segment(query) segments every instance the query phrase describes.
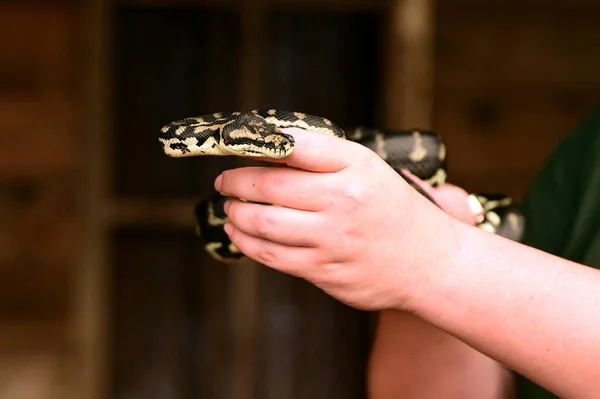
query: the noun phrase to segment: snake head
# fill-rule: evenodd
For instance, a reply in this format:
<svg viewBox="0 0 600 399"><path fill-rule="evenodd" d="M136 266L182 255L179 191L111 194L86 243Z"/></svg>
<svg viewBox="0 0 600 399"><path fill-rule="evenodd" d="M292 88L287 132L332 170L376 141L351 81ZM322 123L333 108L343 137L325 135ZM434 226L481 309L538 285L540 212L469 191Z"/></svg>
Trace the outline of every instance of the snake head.
<svg viewBox="0 0 600 399"><path fill-rule="evenodd" d="M237 155L253 157L282 158L286 157L293 151L295 142L293 136L282 132L274 125L269 123L262 117L251 112L249 112L238 117L237 121L227 126L223 129L222 137L224 150Z"/></svg>

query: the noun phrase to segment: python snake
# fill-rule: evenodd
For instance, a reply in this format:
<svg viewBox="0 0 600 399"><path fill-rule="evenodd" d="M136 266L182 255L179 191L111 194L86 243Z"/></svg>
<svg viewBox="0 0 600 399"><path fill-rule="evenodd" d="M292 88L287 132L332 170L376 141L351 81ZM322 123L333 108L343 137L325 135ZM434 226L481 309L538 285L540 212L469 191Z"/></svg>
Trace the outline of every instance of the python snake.
<svg viewBox="0 0 600 399"><path fill-rule="evenodd" d="M299 112L268 109L209 114L197 117L190 117L169 123L162 128L158 137L165 155L176 158L194 156L235 156L265 158L284 158L293 151L295 143L293 136L282 132L281 128L295 127L357 142L372 150L384 160L416 190L434 203L433 199L401 170L405 169L434 187L445 183L447 176L446 165L447 161L446 146L439 135L431 131L417 129L394 131L384 131L371 128L359 127L345 131L328 119ZM223 263L234 262L245 257L232 243L222 227L229 221L222 208L227 197L216 194L199 202L195 205L196 233L202 237L206 251L215 259ZM524 218L510 197L500 194L473 193L468 198L472 210L481 216L476 226L486 231L518 241L522 238L524 227Z"/></svg>

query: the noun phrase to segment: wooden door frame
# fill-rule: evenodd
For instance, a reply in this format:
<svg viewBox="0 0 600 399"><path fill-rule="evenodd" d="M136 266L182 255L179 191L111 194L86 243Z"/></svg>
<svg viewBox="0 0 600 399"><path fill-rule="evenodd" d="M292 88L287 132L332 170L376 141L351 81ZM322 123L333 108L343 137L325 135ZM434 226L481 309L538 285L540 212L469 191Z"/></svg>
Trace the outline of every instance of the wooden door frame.
<svg viewBox="0 0 600 399"><path fill-rule="evenodd" d="M86 133L86 164L83 176L82 204L83 240L79 265L76 269L73 318L74 341L76 349L72 398L105 399L110 396L110 300L111 294L109 256L110 252L109 235L116 218L132 222L170 211L176 224L186 224L182 219L188 212L190 204L176 201L158 205L141 203L139 207L129 202L115 201L109 194L110 177L112 173L110 133L111 75L111 0L91 0L82 3L81 19L83 57L82 82L83 108L80 129ZM405 128L409 126L430 127L432 123L433 93L433 80L434 0L397 0L386 2L389 12L386 24L383 103L382 125L389 128ZM253 399L252 390L246 388L253 378L251 353L255 343L255 326L257 314L257 264L249 262L232 275L230 297L232 304L230 319L235 331L244 331L235 338L230 394L232 399ZM260 56L262 35L261 24L267 6L274 4L265 0L242 1L244 39L241 52L249 62L241 62L241 107L250 107L260 101ZM296 5L304 3L316 7L321 3L314 0L288 0L285 4ZM369 0L346 2L351 7L367 7L376 3ZM214 0L197 1L218 6L221 2ZM343 4L325 0L324 5Z"/></svg>

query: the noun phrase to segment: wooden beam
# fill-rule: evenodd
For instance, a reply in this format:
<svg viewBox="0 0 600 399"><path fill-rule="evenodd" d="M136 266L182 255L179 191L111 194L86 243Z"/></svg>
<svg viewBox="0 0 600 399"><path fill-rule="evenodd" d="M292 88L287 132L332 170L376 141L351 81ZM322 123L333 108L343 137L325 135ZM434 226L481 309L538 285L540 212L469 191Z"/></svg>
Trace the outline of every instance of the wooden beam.
<svg viewBox="0 0 600 399"><path fill-rule="evenodd" d="M396 0L389 14L386 43L387 47L385 68L386 80L386 91L384 95L384 106L383 125L387 128L396 129L413 127L430 128L432 124L433 102L434 32L434 0Z"/></svg>
<svg viewBox="0 0 600 399"><path fill-rule="evenodd" d="M172 200L158 201L138 199L131 200L121 199L113 199L107 207L107 219L111 221L111 225L117 227L152 226L158 226L170 228L194 229L193 210L196 200Z"/></svg>
<svg viewBox="0 0 600 399"><path fill-rule="evenodd" d="M393 0L264 0L266 6L270 9L308 8L318 10L355 11L362 11L385 10L393 3ZM182 6L199 7L222 8L231 8L248 9L248 4L252 4L252 1L242 0L118 0L116 3L120 5L131 5L147 7L173 7Z"/></svg>
<svg viewBox="0 0 600 399"><path fill-rule="evenodd" d="M76 270L74 301L74 328L77 351L75 355L75 371L79 377L74 383L73 398L104 399L109 397L109 387L108 370L110 349L108 343L108 307L107 244L105 211L109 171L108 152L108 85L110 79L108 75L109 5L107 0L92 0L82 3L81 25L84 56L81 80L83 87L81 93L83 100L82 119L85 123L86 141L83 148L87 149L85 169L82 178L82 198L83 242L80 261Z"/></svg>
<svg viewBox="0 0 600 399"><path fill-rule="evenodd" d="M3 357L13 355L21 356L26 353L64 353L70 350L70 343L67 338L66 326L62 322L50 321L34 321L23 323L25 322L2 323L0 326L0 351Z"/></svg>
<svg viewBox="0 0 600 399"><path fill-rule="evenodd" d="M373 11L382 11L387 9L393 4L393 0L267 0L269 8L278 9L301 8L308 8L318 10L357 12L360 11L366 12Z"/></svg>
<svg viewBox="0 0 600 399"><path fill-rule="evenodd" d="M256 333L257 327L258 288L260 265L253 261L247 259L230 272L229 293L231 307L230 314L231 329L233 333L233 354L231 374L230 379L231 383L229 395L231 399L254 399ZM261 107L262 81L263 25L265 18L265 12L263 0L247 0L242 3L240 10L242 34L240 73L240 102L239 107L242 109L257 108ZM246 166L248 162L240 158L236 160L239 166Z"/></svg>
<svg viewBox="0 0 600 399"><path fill-rule="evenodd" d="M240 91L240 108L244 109L249 108L260 108L261 97L262 79L261 73L262 69L263 37L263 23L265 19L265 10L262 0L246 0L240 8L241 26L242 33L240 73L240 80L241 84Z"/></svg>

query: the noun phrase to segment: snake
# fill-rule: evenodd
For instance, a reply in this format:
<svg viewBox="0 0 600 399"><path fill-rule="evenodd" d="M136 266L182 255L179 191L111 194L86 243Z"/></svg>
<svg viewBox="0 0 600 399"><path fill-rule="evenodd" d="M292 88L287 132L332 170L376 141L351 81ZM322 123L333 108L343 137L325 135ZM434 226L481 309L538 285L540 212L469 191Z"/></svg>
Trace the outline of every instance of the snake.
<svg viewBox="0 0 600 399"><path fill-rule="evenodd" d="M293 136L282 131L283 128L298 128L358 143L376 153L415 190L439 207L435 202L404 170L408 171L418 178L434 187L438 187L447 181L447 148L439 134L431 130L416 128L400 130L390 130L361 126L345 129L326 118L301 112L273 109L253 109L228 112L220 112L185 118L170 122L162 127L159 134L159 142L165 155L174 158L201 156L231 156L279 159L289 156L295 148L295 141ZM224 203L229 198L216 192L208 197L200 200L194 204L195 233L203 240L204 248L212 258L223 263L237 262L246 257L230 240L223 227L229 220L224 211ZM468 199L471 210L478 215L477 228L516 241L522 240L525 220L518 206L509 195L498 193L470 193Z"/></svg>

